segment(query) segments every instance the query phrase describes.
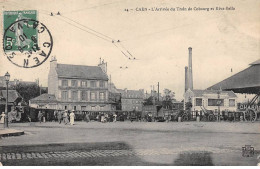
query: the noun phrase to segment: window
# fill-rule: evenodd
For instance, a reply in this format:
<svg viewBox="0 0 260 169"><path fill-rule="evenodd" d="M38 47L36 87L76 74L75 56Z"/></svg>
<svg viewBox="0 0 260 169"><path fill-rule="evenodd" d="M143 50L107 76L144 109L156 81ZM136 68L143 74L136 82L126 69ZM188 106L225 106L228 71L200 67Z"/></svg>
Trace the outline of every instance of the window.
<svg viewBox="0 0 260 169"><path fill-rule="evenodd" d="M76 107L77 106L74 106L74 110L77 110Z"/></svg>
<svg viewBox="0 0 260 169"><path fill-rule="evenodd" d="M105 86L105 82L104 81L100 81L99 83L99 87L102 88L106 87Z"/></svg>
<svg viewBox="0 0 260 169"><path fill-rule="evenodd" d="M194 106L202 106L202 98L196 98L196 105Z"/></svg>
<svg viewBox="0 0 260 169"><path fill-rule="evenodd" d="M81 87L87 87L87 82L86 81L82 81L81 83Z"/></svg>
<svg viewBox="0 0 260 169"><path fill-rule="evenodd" d="M90 94L91 100L96 100L96 93L92 92L91 92L91 96Z"/></svg>
<svg viewBox="0 0 260 169"><path fill-rule="evenodd" d="M68 86L68 80L62 80L62 86Z"/></svg>
<svg viewBox="0 0 260 169"><path fill-rule="evenodd" d="M97 108L95 106L91 106L91 110L95 110Z"/></svg>
<svg viewBox="0 0 260 169"><path fill-rule="evenodd" d="M104 92L100 92L99 95L100 100L105 100L105 96Z"/></svg>
<svg viewBox="0 0 260 169"><path fill-rule="evenodd" d="M66 91L62 91L62 100L67 101L68 99L68 92Z"/></svg>
<svg viewBox="0 0 260 169"><path fill-rule="evenodd" d="M229 107L235 107L235 99L229 99Z"/></svg>
<svg viewBox="0 0 260 169"><path fill-rule="evenodd" d="M87 92L86 91L82 91L81 100L82 100L86 101L87 99Z"/></svg>
<svg viewBox="0 0 260 169"><path fill-rule="evenodd" d="M222 99L208 99L208 106L224 106L224 100Z"/></svg>
<svg viewBox="0 0 260 169"><path fill-rule="evenodd" d="M86 106L81 106L81 111L86 111Z"/></svg>
<svg viewBox="0 0 260 169"><path fill-rule="evenodd" d="M78 91L72 91L72 100L78 100Z"/></svg>
<svg viewBox="0 0 260 169"><path fill-rule="evenodd" d="M71 82L71 86L76 87L77 87L77 80L72 80Z"/></svg>
<svg viewBox="0 0 260 169"><path fill-rule="evenodd" d="M96 81L91 81L90 83L90 87L96 87Z"/></svg>
<svg viewBox="0 0 260 169"><path fill-rule="evenodd" d="M100 106L100 110L104 110L104 106Z"/></svg>

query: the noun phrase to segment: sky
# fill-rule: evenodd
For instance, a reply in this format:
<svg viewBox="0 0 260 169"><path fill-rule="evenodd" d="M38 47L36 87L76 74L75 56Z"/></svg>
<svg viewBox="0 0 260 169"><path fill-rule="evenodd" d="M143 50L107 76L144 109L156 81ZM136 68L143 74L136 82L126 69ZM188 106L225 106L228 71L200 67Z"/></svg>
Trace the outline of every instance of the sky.
<svg viewBox="0 0 260 169"><path fill-rule="evenodd" d="M184 67L188 65L188 48L192 46L193 60L193 77L194 89L204 89L248 67L253 62L260 58L260 23L259 0L187 0L88 0L62 0L15 0L0 0L2 15L3 11L26 10L38 10L38 20L46 25L53 38L53 48L48 60L38 67L27 69L18 67L9 61L1 48L0 67L0 75L4 75L8 71L13 79L21 79L25 81L35 81L38 77L42 86L47 86L51 55L56 57L59 63L81 65L98 65L100 57L108 63L108 72L117 88L124 89L142 89L150 91L152 84L157 89L156 83L160 82L160 91L166 88L175 92L177 101L183 99L184 89ZM136 8L156 8L154 7L181 8L192 8L192 11L137 11ZM98 37L86 26L97 32L102 33L101 37L107 36L120 41L121 46L117 47L111 42ZM129 51L134 59L129 60L121 51ZM236 10L216 10L216 7L232 7ZM194 8L215 8L211 11L200 10L195 12ZM0 33L3 35L3 25ZM61 16L55 15L59 11ZM1 15L1 24L4 22ZM52 11L54 16L49 16ZM128 13L125 9L129 9Z"/></svg>

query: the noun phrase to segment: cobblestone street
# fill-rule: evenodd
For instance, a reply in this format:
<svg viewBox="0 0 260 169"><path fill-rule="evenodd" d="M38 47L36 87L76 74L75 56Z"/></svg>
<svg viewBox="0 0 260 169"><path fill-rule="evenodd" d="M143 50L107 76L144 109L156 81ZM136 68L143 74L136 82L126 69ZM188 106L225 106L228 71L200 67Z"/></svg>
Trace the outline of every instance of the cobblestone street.
<svg viewBox="0 0 260 169"><path fill-rule="evenodd" d="M36 152L24 153L4 153L0 154L0 160L4 161L7 160L27 159L31 159L52 158L90 158L95 157L122 156L129 156L133 155L136 156L140 156L169 155L178 154L186 150L184 149L169 149L163 148L161 149L146 149L126 150L102 150L82 151L74 151L54 152L40 153ZM192 151L201 151L201 152L210 151L216 153L229 153L231 152L236 153L240 153L241 152L236 150L222 149L208 149L203 151L199 146L198 148L186 149L187 152L187 150Z"/></svg>

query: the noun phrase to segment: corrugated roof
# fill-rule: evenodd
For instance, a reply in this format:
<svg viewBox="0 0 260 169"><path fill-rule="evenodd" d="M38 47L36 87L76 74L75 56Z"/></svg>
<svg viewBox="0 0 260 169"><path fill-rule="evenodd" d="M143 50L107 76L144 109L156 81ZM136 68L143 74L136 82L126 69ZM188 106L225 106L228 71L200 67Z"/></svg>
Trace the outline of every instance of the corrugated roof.
<svg viewBox="0 0 260 169"><path fill-rule="evenodd" d="M260 90L260 60L258 60L249 65L251 65L251 66L240 72L218 83L208 88L209 89L213 89L217 90L221 88L223 90L232 90L237 93L258 93Z"/></svg>
<svg viewBox="0 0 260 169"><path fill-rule="evenodd" d="M191 90L194 94L195 97L201 97L205 94L218 94L218 90ZM220 94L228 94L229 97L237 97L235 93L232 91L220 91Z"/></svg>
<svg viewBox="0 0 260 169"><path fill-rule="evenodd" d="M61 64L57 64L57 66L56 70L59 77L76 78L85 79L102 80L108 80L107 74L102 71L102 69L98 66L91 66L77 65Z"/></svg>
<svg viewBox="0 0 260 169"><path fill-rule="evenodd" d="M250 64L251 65L259 65L260 63L260 59Z"/></svg>

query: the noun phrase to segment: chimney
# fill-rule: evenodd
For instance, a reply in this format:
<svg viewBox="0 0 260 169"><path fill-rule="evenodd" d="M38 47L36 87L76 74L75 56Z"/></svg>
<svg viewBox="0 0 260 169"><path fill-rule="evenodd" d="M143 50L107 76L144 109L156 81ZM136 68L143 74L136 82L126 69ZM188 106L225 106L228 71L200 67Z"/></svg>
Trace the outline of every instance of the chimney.
<svg viewBox="0 0 260 169"><path fill-rule="evenodd" d="M189 87L192 91L193 89L193 82L192 67L192 48L190 47L188 48L189 52L189 60L188 75L188 89Z"/></svg>
<svg viewBox="0 0 260 169"><path fill-rule="evenodd" d="M57 61L56 56L52 56L51 58L50 65L50 69L53 69L57 67Z"/></svg>
<svg viewBox="0 0 260 169"><path fill-rule="evenodd" d="M101 63L101 57L100 59L100 64L97 65L102 69L102 71L105 73L107 73L107 62L103 62L105 61L103 59Z"/></svg>
<svg viewBox="0 0 260 169"><path fill-rule="evenodd" d="M185 93L188 89L188 84L189 86L188 81L188 68L189 67L185 66Z"/></svg>

